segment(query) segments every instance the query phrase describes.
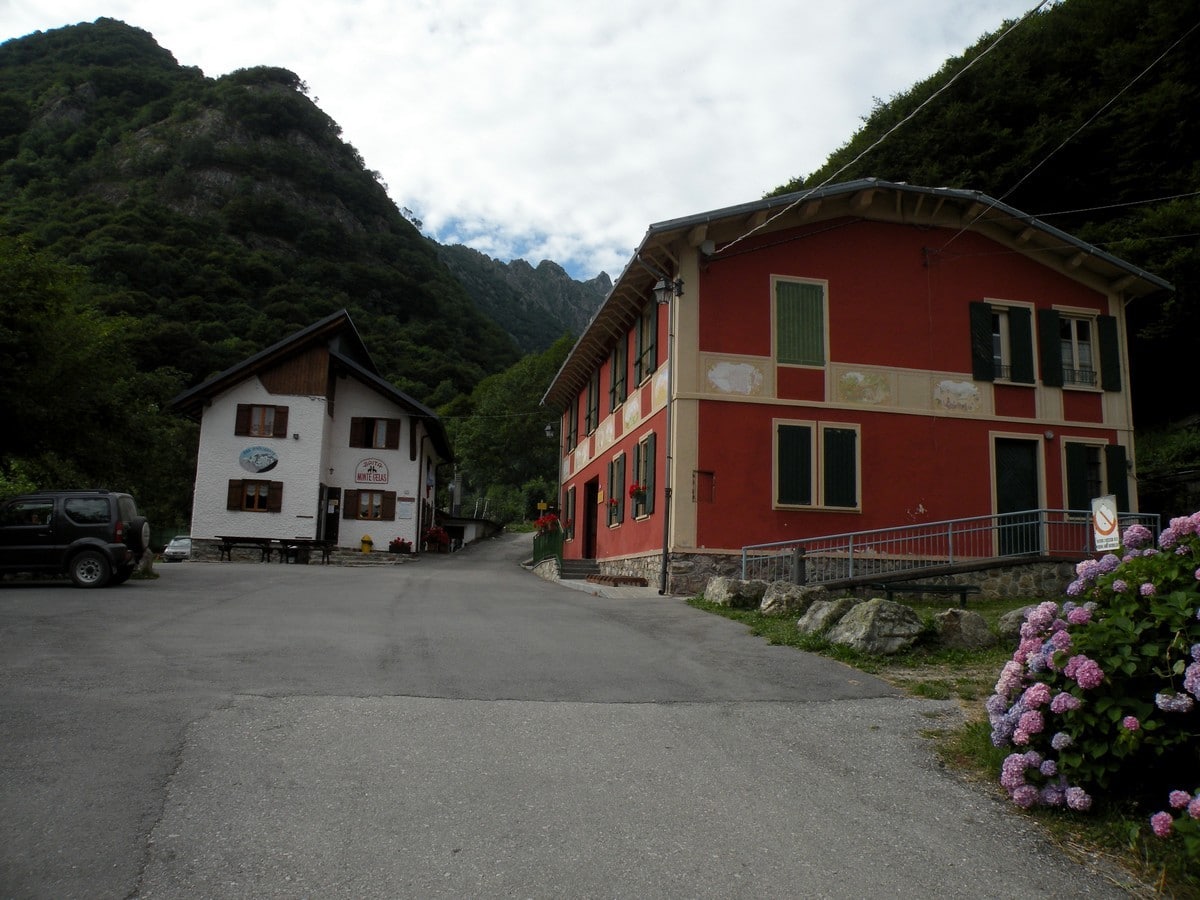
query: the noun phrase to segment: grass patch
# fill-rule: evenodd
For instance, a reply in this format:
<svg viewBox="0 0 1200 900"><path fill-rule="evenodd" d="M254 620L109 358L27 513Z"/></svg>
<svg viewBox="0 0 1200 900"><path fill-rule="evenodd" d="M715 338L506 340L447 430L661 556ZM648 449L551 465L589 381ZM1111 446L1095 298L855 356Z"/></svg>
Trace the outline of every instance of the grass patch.
<svg viewBox="0 0 1200 900"><path fill-rule="evenodd" d="M993 747L984 704L1014 647L1006 645L979 651L947 650L934 645L933 617L947 608L945 602L909 602L926 624L925 632L910 651L885 657L867 655L830 642L819 636L801 634L796 627L796 616L765 616L756 609L730 609L697 597L686 601L692 606L742 623L753 633L772 643L832 658L880 678L916 697L957 701L965 714L966 724L955 728L931 727L922 734L935 743L941 760L961 777L978 782L982 788L1000 793L999 768L1011 749ZM1097 802L1089 814L1039 808L1026 812L1067 855L1082 862L1103 861L1124 870L1141 885L1131 896L1200 900L1200 874L1189 864L1177 843L1160 841L1149 832L1147 816L1132 809ZM1019 600L972 600L968 608L981 614L994 631L1002 615L1037 601Z"/></svg>

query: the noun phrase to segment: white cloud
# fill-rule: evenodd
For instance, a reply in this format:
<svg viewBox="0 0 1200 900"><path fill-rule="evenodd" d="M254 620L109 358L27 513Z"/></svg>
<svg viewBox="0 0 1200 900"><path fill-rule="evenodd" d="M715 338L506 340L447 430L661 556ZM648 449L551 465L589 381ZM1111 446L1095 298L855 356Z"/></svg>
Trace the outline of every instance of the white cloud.
<svg viewBox="0 0 1200 900"><path fill-rule="evenodd" d="M199 66L209 77L263 64L294 70L373 170L380 172L398 206L411 208L438 241L467 243L496 258L555 259L579 277L620 272L650 223L747 201L815 169L861 125L876 98L885 100L939 69L943 61L1037 4L1032 0L761 0L666 0L655 5L623 0L340 0L335 4L306 0L212 0L202 5L163 3L159 0L48 0L0 0L0 39L108 16L147 31L183 65Z"/></svg>

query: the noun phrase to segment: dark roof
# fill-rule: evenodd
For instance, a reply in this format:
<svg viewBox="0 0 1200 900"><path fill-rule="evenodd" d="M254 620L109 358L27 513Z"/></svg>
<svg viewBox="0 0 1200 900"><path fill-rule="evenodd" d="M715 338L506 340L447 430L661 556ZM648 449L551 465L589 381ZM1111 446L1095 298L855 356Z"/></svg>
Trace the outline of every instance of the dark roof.
<svg viewBox="0 0 1200 900"><path fill-rule="evenodd" d="M343 309L295 333L173 398L169 403L170 408L185 415L198 417L209 399L260 372L267 370L298 351L317 344L329 346L331 359L349 374L425 422L439 456L449 462L453 457L446 432L435 412L409 396L381 377L347 311Z"/></svg>
<svg viewBox="0 0 1200 900"><path fill-rule="evenodd" d="M1081 268L1109 281L1113 288L1133 297L1173 290L1170 283L1048 224L977 191L924 187L869 178L809 189L652 224L606 298L585 329L542 398L542 404L561 409L585 385L593 369L604 360L616 339L628 331L652 296L654 286L663 275L674 276L675 266L672 245L682 240L696 245L698 236L716 224L744 223L745 232L778 216L782 227L793 227L798 220L784 216L800 209L814 209L825 199L861 196L870 200L877 192L891 192L896 199L887 212L897 221L912 221L917 214L928 220L950 204L960 210L963 230L981 231L1024 246L1044 258L1047 253L1067 268ZM709 258L720 259L726 247L715 246ZM877 210L869 218L884 218ZM1029 239L1032 234L1040 236L1036 243ZM865 202L860 216L868 215ZM902 204L906 197L911 201L907 208Z"/></svg>

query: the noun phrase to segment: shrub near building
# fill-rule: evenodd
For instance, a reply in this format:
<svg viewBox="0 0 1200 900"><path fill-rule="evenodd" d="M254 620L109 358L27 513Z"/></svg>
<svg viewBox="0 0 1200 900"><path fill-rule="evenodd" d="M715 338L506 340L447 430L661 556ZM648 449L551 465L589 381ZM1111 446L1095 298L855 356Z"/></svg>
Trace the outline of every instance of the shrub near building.
<svg viewBox="0 0 1200 900"><path fill-rule="evenodd" d="M1015 803L1025 808L1047 804L1086 812L1094 797L1133 802L1152 815L1151 828L1161 838L1180 837L1183 851L1193 860L1200 859L1200 680L1200 513L1172 520L1154 548L1149 530L1133 525L1123 533L1124 553L1081 562L1062 605L1050 600L1028 610L1014 657L1004 666L988 706L994 745L1014 749L1003 763L1000 781Z"/></svg>

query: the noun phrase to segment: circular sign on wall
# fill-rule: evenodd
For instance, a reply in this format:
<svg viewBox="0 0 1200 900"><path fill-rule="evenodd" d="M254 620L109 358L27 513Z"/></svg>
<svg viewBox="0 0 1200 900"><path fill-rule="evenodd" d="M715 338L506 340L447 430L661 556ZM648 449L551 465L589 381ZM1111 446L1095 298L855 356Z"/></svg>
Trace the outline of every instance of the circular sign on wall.
<svg viewBox="0 0 1200 900"><path fill-rule="evenodd" d="M261 446L252 446L243 450L239 457L239 464L244 470L256 474L260 474L272 470L278 463L278 457L275 451L269 448Z"/></svg>

